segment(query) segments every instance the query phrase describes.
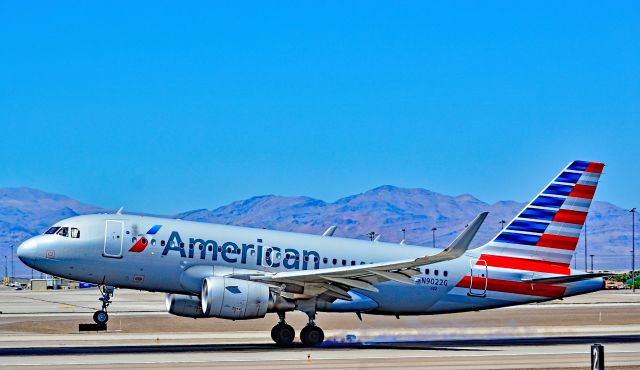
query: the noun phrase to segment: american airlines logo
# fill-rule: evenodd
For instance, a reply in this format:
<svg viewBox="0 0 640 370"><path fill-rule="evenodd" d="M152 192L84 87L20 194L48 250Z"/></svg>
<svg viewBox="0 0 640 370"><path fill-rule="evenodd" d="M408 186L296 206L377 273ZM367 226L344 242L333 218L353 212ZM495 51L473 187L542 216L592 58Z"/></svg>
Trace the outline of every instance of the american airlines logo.
<svg viewBox="0 0 640 370"><path fill-rule="evenodd" d="M137 240L134 244L129 250L129 252L140 253L144 251L148 245L149 243L148 239L146 237L142 236L141 238ZM155 225L149 229L146 234L147 235L154 235L159 231L162 226L163 225Z"/></svg>
<svg viewBox="0 0 640 370"><path fill-rule="evenodd" d="M320 265L320 254L316 251L303 249L299 250L295 248L282 248L274 246L263 245L263 239L256 239L256 242L236 243L231 241L219 242L210 239L196 238L188 238L188 244L184 242L178 231L172 231L166 243L160 243L163 247L162 256L170 254L179 254L181 258L208 260L216 261L220 259L229 263L249 264L276 268L281 266L287 269L297 270L318 269ZM149 243L148 239L143 237L134 244L129 251L139 253L145 250ZM156 225L157 229L152 228L147 234L152 234L151 231L157 232L161 225Z"/></svg>

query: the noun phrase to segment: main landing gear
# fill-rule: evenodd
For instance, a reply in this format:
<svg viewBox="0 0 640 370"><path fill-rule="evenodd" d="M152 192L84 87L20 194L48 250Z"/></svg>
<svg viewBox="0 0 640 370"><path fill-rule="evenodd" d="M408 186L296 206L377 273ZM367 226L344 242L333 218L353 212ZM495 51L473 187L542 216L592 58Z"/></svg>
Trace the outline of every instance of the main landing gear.
<svg viewBox="0 0 640 370"><path fill-rule="evenodd" d="M96 324L101 325L106 325L109 317L107 311L108 306L111 302L111 297L113 297L114 291L114 287L110 286L103 286L100 290L102 297L99 298L100 301L102 301L102 306L100 310L96 311L93 315L93 319Z"/></svg>
<svg viewBox="0 0 640 370"><path fill-rule="evenodd" d="M300 334L300 338L303 344L310 347L320 345L324 340L324 333L320 327L316 326L315 321L315 312L310 313L308 312L309 321L307 325L301 330Z"/></svg>
<svg viewBox="0 0 640 370"><path fill-rule="evenodd" d="M275 343L281 346L286 346L291 344L295 336L295 330L289 325L285 321L285 312L278 312L279 319L280 317L279 323L274 326L271 331L271 337Z"/></svg>
<svg viewBox="0 0 640 370"><path fill-rule="evenodd" d="M278 312L280 320L279 323L274 326L271 331L271 336L275 343L281 346L287 346L291 344L295 336L295 330L285 322L285 312ZM309 323L300 331L300 338L303 344L308 347L320 345L324 340L324 334L321 328L316 325L314 320L315 315L309 317Z"/></svg>

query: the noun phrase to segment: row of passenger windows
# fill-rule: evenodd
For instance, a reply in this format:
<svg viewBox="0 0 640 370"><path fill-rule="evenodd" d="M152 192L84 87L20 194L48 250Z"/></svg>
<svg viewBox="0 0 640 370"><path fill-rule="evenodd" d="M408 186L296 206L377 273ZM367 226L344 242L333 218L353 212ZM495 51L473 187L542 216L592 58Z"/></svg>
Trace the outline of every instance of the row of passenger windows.
<svg viewBox="0 0 640 370"><path fill-rule="evenodd" d="M344 259L340 260L335 258L330 261L334 265L338 265L339 261L343 267L349 265L354 266L358 264L363 265L367 262L358 262L354 260L349 261ZM226 253L231 254L233 253L238 254L242 253L240 248L234 249L230 246L226 248ZM286 253L284 257L286 259L291 259L300 260L300 256L288 253ZM305 256L304 260L308 262L310 260L315 262L316 258L315 256ZM276 252L274 257L278 260L282 258L281 252ZM265 253L266 257L270 257L272 253L270 249L267 249ZM154 247L157 243L156 239L151 239L150 243ZM329 264L329 259L325 257L321 260L325 264ZM165 240L160 240L160 246L164 247L166 244ZM213 251L213 244L208 244L208 251ZM250 252L251 257L255 255L256 251L252 249ZM179 245L181 249L185 247L185 243L181 242ZM132 244L137 241L137 237L132 237ZM217 251L222 253L222 247L218 246ZM203 245L199 244L198 249L202 251ZM189 244L189 248L194 248L194 244ZM144 241L144 238L140 239ZM368 262L371 264L374 262Z"/></svg>
<svg viewBox="0 0 640 370"><path fill-rule="evenodd" d="M431 271L430 270L429 268L425 268L424 270L424 274L427 275L429 275ZM439 270L435 269L437 270L433 270L433 275L435 276L439 276ZM442 273L443 277L447 277L448 275L448 271L444 270Z"/></svg>
<svg viewBox="0 0 640 370"><path fill-rule="evenodd" d="M79 238L80 236L80 230L77 228L61 227L57 227L53 226L55 227L51 227L44 233L47 234L54 234L59 235L64 237Z"/></svg>

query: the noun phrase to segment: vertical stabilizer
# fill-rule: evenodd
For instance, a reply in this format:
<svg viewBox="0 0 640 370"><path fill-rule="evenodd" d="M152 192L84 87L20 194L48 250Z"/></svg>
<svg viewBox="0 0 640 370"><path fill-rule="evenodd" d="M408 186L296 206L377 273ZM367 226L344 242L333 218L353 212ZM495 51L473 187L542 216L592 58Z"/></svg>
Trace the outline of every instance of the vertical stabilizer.
<svg viewBox="0 0 640 370"><path fill-rule="evenodd" d="M604 167L604 163L581 161L577 160L572 162L543 189L492 241L480 248L483 257L490 266L558 274L570 274L569 266L584 224L601 174Z"/></svg>

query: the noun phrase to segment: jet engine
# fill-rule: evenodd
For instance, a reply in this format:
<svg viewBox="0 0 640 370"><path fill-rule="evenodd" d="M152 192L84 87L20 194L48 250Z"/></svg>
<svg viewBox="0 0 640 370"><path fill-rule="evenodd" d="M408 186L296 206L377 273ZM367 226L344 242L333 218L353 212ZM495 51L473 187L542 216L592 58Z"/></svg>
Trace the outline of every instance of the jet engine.
<svg viewBox="0 0 640 370"><path fill-rule="evenodd" d="M270 301L270 294L269 287L265 284L232 278L222 277L208 277L203 280L201 294L201 311L204 316L214 317L237 320L242 319L251 319L264 317L269 307Z"/></svg>
<svg viewBox="0 0 640 370"><path fill-rule="evenodd" d="M201 307L201 303L200 298L196 296L173 294L167 294L165 300L166 306L169 313L174 315L193 318L197 318L206 317L203 313Z"/></svg>

